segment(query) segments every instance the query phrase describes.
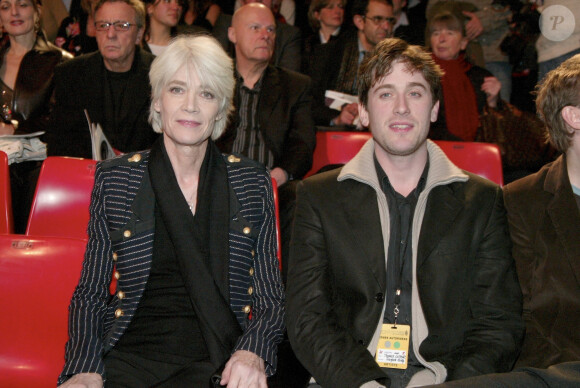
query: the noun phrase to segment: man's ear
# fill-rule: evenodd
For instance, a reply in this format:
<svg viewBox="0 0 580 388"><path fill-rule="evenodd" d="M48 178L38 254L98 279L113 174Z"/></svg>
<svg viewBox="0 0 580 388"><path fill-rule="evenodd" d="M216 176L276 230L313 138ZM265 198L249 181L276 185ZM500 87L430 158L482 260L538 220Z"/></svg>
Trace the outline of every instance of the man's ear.
<svg viewBox="0 0 580 388"><path fill-rule="evenodd" d="M440 103L439 99L433 106L431 112L431 116L430 118L431 122L435 122L437 121L440 104Z"/></svg>
<svg viewBox="0 0 580 388"><path fill-rule="evenodd" d="M580 107L571 106L567 106L562 109L561 113L562 117L567 124L575 130L580 130Z"/></svg>
<svg viewBox="0 0 580 388"><path fill-rule="evenodd" d="M362 103L359 102L358 105L359 115L359 119L362 126L367 127L369 126L369 119L368 112Z"/></svg>
<svg viewBox="0 0 580 388"><path fill-rule="evenodd" d="M228 38L231 43L236 44L236 36L234 27L230 27L232 26L228 27Z"/></svg>
<svg viewBox="0 0 580 388"><path fill-rule="evenodd" d="M135 44L138 45L140 45L142 41L145 29L142 26L138 31Z"/></svg>

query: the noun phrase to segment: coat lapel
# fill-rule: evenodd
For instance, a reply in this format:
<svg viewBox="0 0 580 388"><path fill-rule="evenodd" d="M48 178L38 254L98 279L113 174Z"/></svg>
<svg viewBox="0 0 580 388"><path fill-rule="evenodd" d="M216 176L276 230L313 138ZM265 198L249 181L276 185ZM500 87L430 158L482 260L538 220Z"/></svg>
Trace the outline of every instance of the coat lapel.
<svg viewBox="0 0 580 388"><path fill-rule="evenodd" d="M371 187L364 185L362 189L358 186L355 190L351 184L342 184L338 186L344 191L341 195L341 204L344 211L346 222L352 232L353 233L347 234L351 240L345 245L355 247L356 251L360 252L363 259L362 258L383 290L386 286L386 268L384 244L378 207L376 193ZM350 180L343 183L351 183Z"/></svg>
<svg viewBox="0 0 580 388"><path fill-rule="evenodd" d="M259 127L264 137L264 141L269 142L269 138L274 136L266 136L266 134L277 129L277 124L279 121L273 114L274 111L279 102L279 99L287 92L280 89L280 82L279 75L275 68L271 66L268 66L265 71L264 78L261 89L260 98L258 106L259 118ZM272 144L268 144L268 147L273 150L277 148Z"/></svg>
<svg viewBox="0 0 580 388"><path fill-rule="evenodd" d="M464 200L463 195L463 191L455 192L453 188L457 185L444 185L433 188L430 193L427 201L426 208L420 231L417 255L417 269L427 259L438 244L443 236L447 233L457 216L463 207Z"/></svg>
<svg viewBox="0 0 580 388"><path fill-rule="evenodd" d="M580 238L579 234L580 228L580 213L577 205L572 193L572 189L568 177L566 165L566 158L562 157L554 164L548 173L546 179L544 186L544 190L552 194L553 198L547 205L546 209L555 231L566 253L565 258L574 273L577 282L580 286Z"/></svg>

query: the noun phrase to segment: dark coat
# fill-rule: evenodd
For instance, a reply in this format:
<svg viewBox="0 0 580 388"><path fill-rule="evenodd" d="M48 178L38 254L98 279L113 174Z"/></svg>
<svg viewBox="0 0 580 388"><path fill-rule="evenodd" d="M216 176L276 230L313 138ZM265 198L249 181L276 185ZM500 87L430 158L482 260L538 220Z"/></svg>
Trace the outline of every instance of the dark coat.
<svg viewBox="0 0 580 388"><path fill-rule="evenodd" d="M47 134L48 154L55 156L70 156L92 158L92 152L89 128L84 111L86 108L92 123L101 123L105 122L104 89L109 87L105 77L106 71L100 51L78 57L56 68L55 73L55 100L50 122L50 130ZM103 131L114 148L122 152L138 151L150 148L158 136L147 121L151 99L151 90L148 74L154 56L137 47L128 83L121 106L116 108L123 114L118 128L122 128L122 133L112 133L110 128L103 127Z"/></svg>
<svg viewBox="0 0 580 388"><path fill-rule="evenodd" d="M416 296L413 292L413 322L420 322L411 330L416 348L415 354L429 362L439 362L446 369L448 381L476 375L510 370L517 356L523 333L521 314L521 293L515 271L501 189L491 182L460 170L450 163L439 148L430 143L429 151L430 166L425 188L419 198L413 220L413 263L416 269ZM316 175L301 182L298 192L287 286L287 328L290 341L298 358L322 386L337 388L358 388L362 383L386 377L367 348L371 342L385 305L386 281L385 243L382 230L389 227L388 218L381 221L380 209L388 207L385 196L379 186L372 158L374 144L370 140L356 157L341 169ZM420 308L424 315L426 327L421 327Z"/></svg>
<svg viewBox="0 0 580 388"><path fill-rule="evenodd" d="M73 56L38 37L34 47L24 55L19 68L13 92L12 113L12 118L19 121L17 133L28 133L46 130L47 128L50 109L50 101L54 88L53 78L56 66L66 60L71 59ZM10 46L8 42L0 52L0 62L2 61L6 52Z"/></svg>
<svg viewBox="0 0 580 388"><path fill-rule="evenodd" d="M580 213L569 181L565 156L560 156L557 160L543 167L539 172L509 184L504 189L504 195L513 245L513 253L524 298L524 317L526 325L526 334L522 350L516 366L544 368L563 362L580 360Z"/></svg>
<svg viewBox="0 0 580 388"><path fill-rule="evenodd" d="M268 147L274 153L274 167L280 167L290 174L295 178L302 178L311 168L316 139L315 129L311 112L312 99L310 78L298 73L269 65L265 71L257 109L259 117L259 128ZM239 113L235 111L224 134L217 143L221 151L227 153L231 152L237 132ZM238 108L238 101L234 101L234 106Z"/></svg>
<svg viewBox="0 0 580 388"><path fill-rule="evenodd" d="M148 172L149 151L108 160L97 165L90 209L91 216L88 228L89 238L80 280L71 300L69 323L70 338L66 347L66 364L59 380L60 384L72 375L86 372L105 373L103 357L117 342L131 322L145 288L152 264L155 229L155 198ZM281 339L283 331L283 292L276 254L274 209L270 178L263 167L250 160L224 156L230 189L229 214L229 260L226 266L228 273L226 282L215 282L227 299L243 333L239 338L230 338L235 331L226 328L202 324L211 312L200 313L200 322L212 335L204 336L212 362L216 370L224 360L220 360L223 352L217 339L236 344L234 349L228 349L227 357L236 350L248 350L262 357L270 374L275 369L277 344ZM114 267L119 274L116 295L109 296L109 287ZM184 277L186 289L194 289L195 275ZM249 319L249 312L253 310L253 318ZM118 291L123 291L124 295L120 297Z"/></svg>

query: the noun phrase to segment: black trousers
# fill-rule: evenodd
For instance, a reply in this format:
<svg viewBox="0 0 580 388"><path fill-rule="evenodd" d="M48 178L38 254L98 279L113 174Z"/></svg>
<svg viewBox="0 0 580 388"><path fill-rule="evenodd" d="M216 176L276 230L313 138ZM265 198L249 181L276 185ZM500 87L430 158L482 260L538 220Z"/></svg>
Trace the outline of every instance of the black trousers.
<svg viewBox="0 0 580 388"><path fill-rule="evenodd" d="M207 361L193 361L172 357L168 357L163 361L150 360L133 354L117 351L113 349L104 358L106 377L105 388L143 388L147 387L164 388L189 388L196 387L205 388L210 387L210 378L216 369Z"/></svg>

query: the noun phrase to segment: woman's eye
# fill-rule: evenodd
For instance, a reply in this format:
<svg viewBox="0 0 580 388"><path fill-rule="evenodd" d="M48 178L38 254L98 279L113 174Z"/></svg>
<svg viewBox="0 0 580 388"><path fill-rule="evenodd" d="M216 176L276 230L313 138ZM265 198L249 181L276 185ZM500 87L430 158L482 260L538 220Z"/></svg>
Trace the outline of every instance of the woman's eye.
<svg viewBox="0 0 580 388"><path fill-rule="evenodd" d="M214 98L214 94L208 91L203 91L205 92L202 92L201 96L204 98L208 99L212 99Z"/></svg>
<svg viewBox="0 0 580 388"><path fill-rule="evenodd" d="M182 94L184 91L185 90L181 87L178 86L174 86L169 88L170 93L175 94Z"/></svg>

